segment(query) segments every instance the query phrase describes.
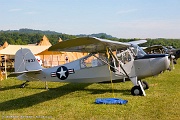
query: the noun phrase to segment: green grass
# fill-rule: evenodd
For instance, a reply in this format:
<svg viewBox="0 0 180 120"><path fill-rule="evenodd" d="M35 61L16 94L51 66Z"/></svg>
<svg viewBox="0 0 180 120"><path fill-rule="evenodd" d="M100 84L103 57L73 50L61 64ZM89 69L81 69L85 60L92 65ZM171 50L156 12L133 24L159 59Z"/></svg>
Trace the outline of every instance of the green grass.
<svg viewBox="0 0 180 120"><path fill-rule="evenodd" d="M114 93L116 98L121 98L129 101L126 105L99 105L94 103L96 98L106 98L113 97L111 86L111 84L77 84L48 82L49 90L44 90L44 82L30 82L26 88L19 88L19 85L23 82L18 80L10 78L1 82L0 85L0 119L24 119L22 120L36 119L69 120L75 120L73 119L82 120L158 120L177 120L180 116L180 60L175 67L176 69L172 71L168 71L156 77L152 77L145 79L149 84L150 88L146 92L147 96L133 96L129 93L132 86L132 83L128 81L124 83L114 83Z"/></svg>

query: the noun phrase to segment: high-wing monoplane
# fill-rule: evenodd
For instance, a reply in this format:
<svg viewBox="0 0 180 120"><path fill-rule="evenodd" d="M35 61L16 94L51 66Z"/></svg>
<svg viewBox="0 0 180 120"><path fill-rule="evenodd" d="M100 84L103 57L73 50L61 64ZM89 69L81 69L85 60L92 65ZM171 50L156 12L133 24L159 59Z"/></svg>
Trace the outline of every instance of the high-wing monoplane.
<svg viewBox="0 0 180 120"><path fill-rule="evenodd" d="M17 76L21 80L26 80L27 82L36 80L58 82L63 82L86 83L96 83L107 82L111 80L116 81L124 79L128 79L131 80L134 86L132 87L131 92L132 95L145 95L144 90L149 88L147 82L140 80L150 76L154 76L164 71L169 67L170 63L169 59L167 54L161 54L157 55L155 54L151 55L144 52L138 45L139 44L146 42L146 40L142 40L131 42L126 43L114 41L107 40L93 37L84 37L63 41L54 45L49 48L49 51L56 51L79 52L85 52L89 53L88 55L76 60L62 65L49 68L42 68L34 56L29 49L21 49L16 53L15 58L15 71L8 76ZM24 86L26 83L21 84Z"/></svg>

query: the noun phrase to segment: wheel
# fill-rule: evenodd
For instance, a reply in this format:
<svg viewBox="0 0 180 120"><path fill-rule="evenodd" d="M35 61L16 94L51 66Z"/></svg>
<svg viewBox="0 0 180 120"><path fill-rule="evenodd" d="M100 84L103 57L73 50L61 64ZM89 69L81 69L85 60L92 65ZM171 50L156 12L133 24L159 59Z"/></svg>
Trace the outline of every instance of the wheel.
<svg viewBox="0 0 180 120"><path fill-rule="evenodd" d="M174 58L173 63L176 64L177 64L177 62Z"/></svg>
<svg viewBox="0 0 180 120"><path fill-rule="evenodd" d="M131 93L131 94L135 96L140 95L144 94L143 93L140 87L141 86L134 86L133 88L132 86Z"/></svg>
<svg viewBox="0 0 180 120"><path fill-rule="evenodd" d="M20 88L23 88L29 84L26 84L30 81L28 81L24 82L24 83L20 85Z"/></svg>
<svg viewBox="0 0 180 120"><path fill-rule="evenodd" d="M144 89L145 91L145 89L149 89L149 86L147 82L146 81L142 81L142 85Z"/></svg>
<svg viewBox="0 0 180 120"><path fill-rule="evenodd" d="M27 85L24 83L20 85L20 88L23 88Z"/></svg>

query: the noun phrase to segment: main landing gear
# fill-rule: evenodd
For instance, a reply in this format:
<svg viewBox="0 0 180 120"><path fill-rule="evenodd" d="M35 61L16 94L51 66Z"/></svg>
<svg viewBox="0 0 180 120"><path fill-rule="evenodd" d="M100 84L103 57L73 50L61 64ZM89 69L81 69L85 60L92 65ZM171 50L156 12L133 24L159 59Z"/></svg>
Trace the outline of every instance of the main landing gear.
<svg viewBox="0 0 180 120"><path fill-rule="evenodd" d="M131 94L135 96L139 95L142 96L143 94L143 92L140 85L137 86L137 85L133 87L132 86L131 93ZM148 83L145 81L140 81L142 86L144 90L148 89L149 87Z"/></svg>

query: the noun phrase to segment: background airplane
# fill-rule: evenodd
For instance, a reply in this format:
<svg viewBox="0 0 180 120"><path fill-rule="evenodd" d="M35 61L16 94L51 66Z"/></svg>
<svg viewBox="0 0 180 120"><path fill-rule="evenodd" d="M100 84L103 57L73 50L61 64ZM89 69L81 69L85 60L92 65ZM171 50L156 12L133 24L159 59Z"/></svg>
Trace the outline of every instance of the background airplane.
<svg viewBox="0 0 180 120"><path fill-rule="evenodd" d="M91 53L86 56L72 62L50 68L42 68L38 62L35 57L29 49L21 49L16 53L15 58L15 72L11 73L9 77L17 76L19 80L25 80L27 81L21 85L24 87L27 82L36 80L58 82L65 82L88 83L92 83L107 82L111 80L114 81L121 80L126 78L132 81L134 87L132 87L131 92L132 95L145 95L144 89L148 89L149 87L146 81L141 81L141 79L151 76L154 76L166 70L169 66L170 62L167 54L155 55L156 54L150 55L145 53L137 44L146 42L146 40L135 41L133 42L125 43L114 41L107 40L93 37L81 37L83 38L78 38L65 41L59 43L50 47L49 50L52 51L56 51L79 52L86 52Z"/></svg>
<svg viewBox="0 0 180 120"><path fill-rule="evenodd" d="M173 70L174 68L174 64L177 64L177 59L179 59L180 55L180 49L176 49L171 46L167 46L167 47L160 45L152 45L154 46L146 47L144 50L145 52L149 54L169 54L169 60L170 58L172 65ZM171 71L171 68L170 69Z"/></svg>

